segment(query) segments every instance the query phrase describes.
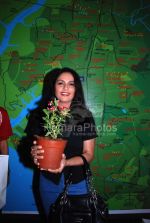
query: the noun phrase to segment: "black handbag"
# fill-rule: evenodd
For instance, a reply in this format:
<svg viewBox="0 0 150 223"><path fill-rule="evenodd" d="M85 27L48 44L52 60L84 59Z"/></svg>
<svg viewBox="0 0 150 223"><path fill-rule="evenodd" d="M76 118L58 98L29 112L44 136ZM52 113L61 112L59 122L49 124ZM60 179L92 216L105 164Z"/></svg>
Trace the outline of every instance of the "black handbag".
<svg viewBox="0 0 150 223"><path fill-rule="evenodd" d="M68 188L71 183L71 173L69 176L65 186L64 190L57 199L55 203L51 205L49 213L49 223L102 223L107 219L108 215L108 207L106 202L101 195L98 194L94 188L92 183L91 180L91 171L89 165L84 156L80 155L82 158L84 162L84 171L86 175L86 180L88 189L88 193L87 194L79 195L70 195L66 192L68 192Z"/></svg>

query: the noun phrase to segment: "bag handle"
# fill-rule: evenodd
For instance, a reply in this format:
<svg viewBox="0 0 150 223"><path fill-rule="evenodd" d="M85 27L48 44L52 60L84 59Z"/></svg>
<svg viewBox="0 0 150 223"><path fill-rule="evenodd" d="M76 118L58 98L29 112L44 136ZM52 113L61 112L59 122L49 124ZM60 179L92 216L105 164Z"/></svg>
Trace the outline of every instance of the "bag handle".
<svg viewBox="0 0 150 223"><path fill-rule="evenodd" d="M81 154L77 155L82 158L83 162L83 172L85 176L87 182L88 180L88 182L91 180L89 180L92 175L92 174L89 163L87 161L85 157ZM65 185L64 191L68 189L69 186L72 182L72 175L71 168L70 166L69 171ZM87 186L89 187L88 184Z"/></svg>
<svg viewBox="0 0 150 223"><path fill-rule="evenodd" d="M86 159L83 155L79 155L82 159L83 161L83 165L84 163L83 167L86 178L88 179L92 176L92 172L91 171L90 166Z"/></svg>
<svg viewBox="0 0 150 223"><path fill-rule="evenodd" d="M92 196L94 196L95 198L96 190L94 188L92 180L92 172L90 168L90 166L86 159L83 155L79 155L82 159L84 164L83 167L86 178L87 186L90 193L91 191Z"/></svg>
<svg viewBox="0 0 150 223"><path fill-rule="evenodd" d="M82 158L84 166L83 164L83 168L86 179L87 187L90 192L91 190L91 182L90 180L91 172L89 164L86 159L83 155L77 155L80 156ZM61 195L60 202L62 204L66 202L66 198L68 193L68 189L71 184L72 184L72 179L71 181L72 176L72 172L70 170L70 174L69 172L68 177L66 181L65 186Z"/></svg>
<svg viewBox="0 0 150 223"><path fill-rule="evenodd" d="M97 192L95 188L93 183L92 174L89 163L87 162L86 158L82 155L77 155L80 156L82 159L84 164L83 167L86 178L87 187L89 192L91 196L90 199L94 206L96 211L100 213L101 216L104 220L107 217L108 213L108 209L107 205L104 200ZM64 203L66 203L67 194L68 190L68 188L72 182L71 181L72 173L70 173L68 178L66 182L64 190L63 195L61 198L61 202ZM98 203L100 202L101 204Z"/></svg>
<svg viewBox="0 0 150 223"><path fill-rule="evenodd" d="M93 193L95 198L95 194L96 192L93 185L92 180L92 174L89 163L87 161L85 157L81 154L77 155L82 158L83 162L83 170L85 177L86 182L87 184L87 188L90 193L91 191L92 196L93 195ZM72 173L70 170L70 174L69 172L68 177L66 181L64 189L64 192L66 195L69 187L72 183ZM71 166L70 169L71 171Z"/></svg>

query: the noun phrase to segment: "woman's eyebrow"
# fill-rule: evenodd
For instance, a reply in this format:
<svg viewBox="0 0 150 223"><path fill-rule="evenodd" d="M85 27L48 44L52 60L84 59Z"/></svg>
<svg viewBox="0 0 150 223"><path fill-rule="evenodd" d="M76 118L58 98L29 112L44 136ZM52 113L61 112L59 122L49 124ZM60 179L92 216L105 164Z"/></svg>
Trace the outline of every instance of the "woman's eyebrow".
<svg viewBox="0 0 150 223"><path fill-rule="evenodd" d="M65 82L65 80L59 79L58 81L57 79L57 83L59 81ZM74 80L70 80L72 81L67 81L73 83L74 83Z"/></svg>

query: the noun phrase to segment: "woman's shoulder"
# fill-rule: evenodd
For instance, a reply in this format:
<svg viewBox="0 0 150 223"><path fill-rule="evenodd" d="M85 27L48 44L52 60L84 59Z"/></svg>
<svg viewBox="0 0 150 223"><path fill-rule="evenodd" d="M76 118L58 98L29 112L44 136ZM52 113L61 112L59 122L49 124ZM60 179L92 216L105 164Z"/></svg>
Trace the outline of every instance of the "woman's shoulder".
<svg viewBox="0 0 150 223"><path fill-rule="evenodd" d="M0 107L0 111L1 115L3 118L7 118L8 117L8 113L6 109L2 107Z"/></svg>
<svg viewBox="0 0 150 223"><path fill-rule="evenodd" d="M0 106L0 111L1 113L5 113L6 114L7 113L6 109Z"/></svg>
<svg viewBox="0 0 150 223"><path fill-rule="evenodd" d="M71 110L71 114L73 118L73 120L74 120L78 123L83 123L85 121L91 121L93 120L93 116L92 113L85 105L81 104L77 104L73 106L72 106Z"/></svg>

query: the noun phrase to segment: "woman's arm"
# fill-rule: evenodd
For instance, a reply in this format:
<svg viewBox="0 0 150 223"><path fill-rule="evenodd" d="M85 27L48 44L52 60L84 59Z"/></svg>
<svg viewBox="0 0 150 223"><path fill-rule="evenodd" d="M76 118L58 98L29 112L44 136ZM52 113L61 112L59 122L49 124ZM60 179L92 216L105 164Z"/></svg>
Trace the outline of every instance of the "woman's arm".
<svg viewBox="0 0 150 223"><path fill-rule="evenodd" d="M0 142L0 154L4 155L8 155L8 147L7 140L3 140L1 141Z"/></svg>
<svg viewBox="0 0 150 223"><path fill-rule="evenodd" d="M96 141L95 138L93 139L85 140L83 143L83 154L82 154L86 159L89 163L90 162L94 159L94 155L95 141ZM66 160L66 165L64 166L73 166L82 165L83 163L83 161L81 157L77 156L73 157L69 159Z"/></svg>
<svg viewBox="0 0 150 223"><path fill-rule="evenodd" d="M61 173L65 166L76 166L83 165L83 161L81 157L80 156L76 156L69 159L66 159L65 154L64 155L63 153L62 158L60 165L60 168L55 170L48 169L49 172L56 173ZM94 151L95 143L96 139L94 137L93 139L85 140L83 143L83 154L82 154L86 159L89 163L90 162L94 159ZM37 145L36 146L36 141L34 141L34 146L32 146L32 148L31 153L34 159L33 159L35 164L38 165L39 165L37 159L43 159L43 151L41 146Z"/></svg>
<svg viewBox="0 0 150 223"><path fill-rule="evenodd" d="M63 172L61 171L65 168L63 167L70 166L76 166L83 165L83 161L81 157L80 156L76 156L69 159L66 159L65 155L63 153L62 159L60 164L60 168L55 170L49 170L51 169L47 170L53 173L58 173ZM95 139L88 139L90 140L85 140L83 143L83 154L82 154L86 159L89 163L90 162L93 160L94 156Z"/></svg>

